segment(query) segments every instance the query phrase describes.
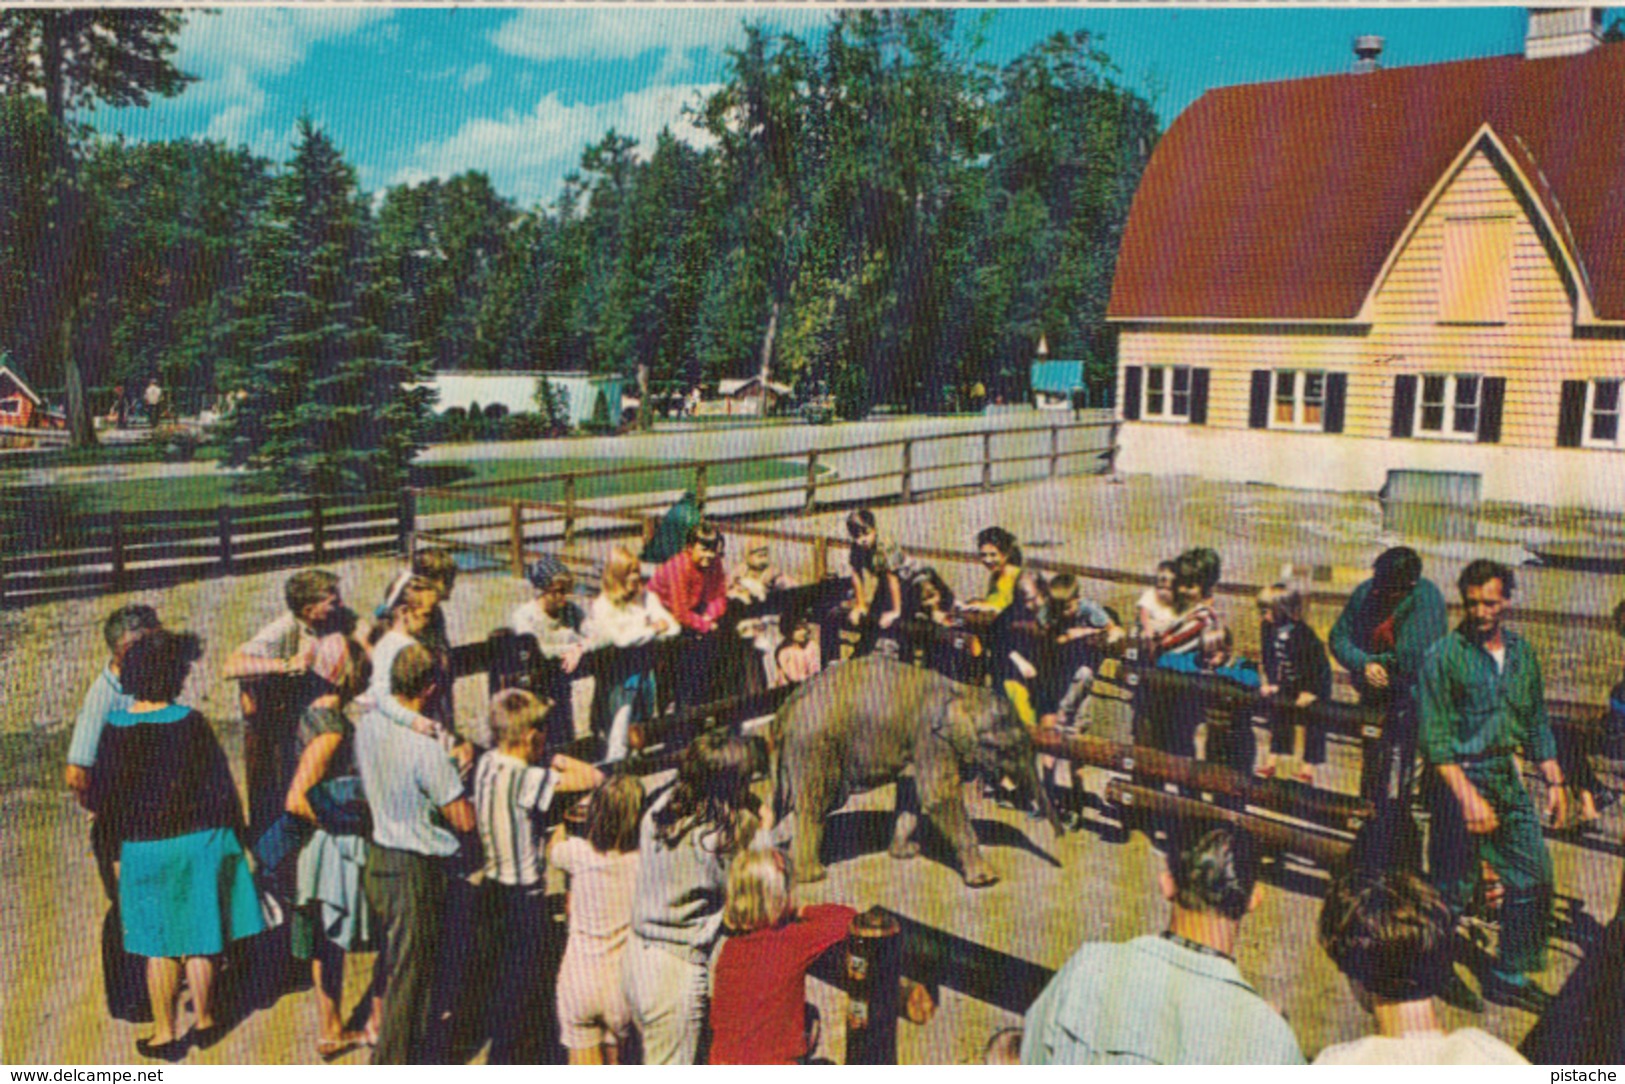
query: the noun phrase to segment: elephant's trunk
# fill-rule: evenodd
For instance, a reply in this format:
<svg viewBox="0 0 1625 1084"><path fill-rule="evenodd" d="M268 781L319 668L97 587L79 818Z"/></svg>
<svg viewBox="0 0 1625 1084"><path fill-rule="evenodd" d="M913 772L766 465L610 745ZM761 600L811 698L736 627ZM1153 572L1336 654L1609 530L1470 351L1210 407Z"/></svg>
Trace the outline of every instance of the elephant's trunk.
<svg viewBox="0 0 1625 1084"><path fill-rule="evenodd" d="M1025 786L1032 798L1036 811L1050 823L1054 838L1059 839L1064 829L1042 780L1035 758L1028 766Z"/></svg>

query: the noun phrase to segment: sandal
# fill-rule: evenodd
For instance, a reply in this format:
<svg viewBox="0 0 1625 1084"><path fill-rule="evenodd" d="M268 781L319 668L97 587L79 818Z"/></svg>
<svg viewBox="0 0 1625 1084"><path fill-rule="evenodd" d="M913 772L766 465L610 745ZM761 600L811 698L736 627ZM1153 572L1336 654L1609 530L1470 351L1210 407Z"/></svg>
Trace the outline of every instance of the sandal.
<svg viewBox="0 0 1625 1084"><path fill-rule="evenodd" d="M324 1062L328 1062L362 1045L367 1045L367 1035L363 1033L347 1032L335 1038L319 1038L315 1045L316 1054Z"/></svg>

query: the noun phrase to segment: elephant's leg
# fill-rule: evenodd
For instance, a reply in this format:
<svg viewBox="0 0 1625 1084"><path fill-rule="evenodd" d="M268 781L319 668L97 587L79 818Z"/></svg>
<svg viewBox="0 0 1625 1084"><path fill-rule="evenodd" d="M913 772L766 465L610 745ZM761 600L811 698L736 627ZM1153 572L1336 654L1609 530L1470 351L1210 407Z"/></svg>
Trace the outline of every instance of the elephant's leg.
<svg viewBox="0 0 1625 1084"><path fill-rule="evenodd" d="M820 880L828 875L819 858L825 826L825 817L831 805L831 782L820 775L831 770L831 765L814 757L784 766L796 783L793 794L794 828L790 853L797 881L807 882Z"/></svg>
<svg viewBox="0 0 1625 1084"><path fill-rule="evenodd" d="M896 819L893 837L889 852L894 858L908 859L918 856L919 844L912 838L918 823L919 815L919 797L914 778L906 775L898 778L896 785Z"/></svg>
<svg viewBox="0 0 1625 1084"><path fill-rule="evenodd" d="M956 793L947 798L925 808L925 813L953 847L960 862L962 876L966 884L972 887L981 887L993 884L999 877L984 860L966 806Z"/></svg>

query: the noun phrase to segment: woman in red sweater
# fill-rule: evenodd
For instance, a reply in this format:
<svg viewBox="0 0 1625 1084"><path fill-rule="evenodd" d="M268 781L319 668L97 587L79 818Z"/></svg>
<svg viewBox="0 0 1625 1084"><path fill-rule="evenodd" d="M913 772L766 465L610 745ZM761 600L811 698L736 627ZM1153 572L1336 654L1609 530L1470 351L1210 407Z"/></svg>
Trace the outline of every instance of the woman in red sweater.
<svg viewBox="0 0 1625 1084"><path fill-rule="evenodd" d="M820 955L845 938L856 913L851 907L829 904L795 907L788 858L777 850L752 848L740 853L731 864L724 919L731 932L715 964L711 1008L710 1064L794 1064L807 1056L805 979L807 970Z"/></svg>

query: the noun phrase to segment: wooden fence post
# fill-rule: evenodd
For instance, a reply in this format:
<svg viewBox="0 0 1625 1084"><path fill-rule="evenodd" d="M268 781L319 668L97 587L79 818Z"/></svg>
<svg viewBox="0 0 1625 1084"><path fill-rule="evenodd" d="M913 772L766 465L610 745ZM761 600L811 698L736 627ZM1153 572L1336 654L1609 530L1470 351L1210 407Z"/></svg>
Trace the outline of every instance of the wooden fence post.
<svg viewBox="0 0 1625 1084"><path fill-rule="evenodd" d="M0 611L8 608L9 602L6 587L9 560L2 554L0 554Z"/></svg>
<svg viewBox="0 0 1625 1084"><path fill-rule="evenodd" d="M805 511L810 513L815 510L817 502L817 485L818 451L809 451L807 457Z"/></svg>
<svg viewBox="0 0 1625 1084"><path fill-rule="evenodd" d="M1050 446L1049 477L1054 478L1058 475L1059 452L1059 426L1052 426L1050 430Z"/></svg>
<svg viewBox="0 0 1625 1084"><path fill-rule="evenodd" d="M1115 475L1119 436L1121 427L1121 421L1113 420L1109 429L1109 442L1106 454L1108 475Z"/></svg>
<svg viewBox="0 0 1625 1084"><path fill-rule="evenodd" d="M659 521L658 517L651 515L645 515L642 519L642 544L645 548L651 542L658 527Z"/></svg>
<svg viewBox="0 0 1625 1084"><path fill-rule="evenodd" d="M311 536L314 561L318 563L325 562L326 557L325 548L325 529L322 498L318 495L311 495L310 502Z"/></svg>
<svg viewBox="0 0 1625 1084"><path fill-rule="evenodd" d="M694 489L697 507L703 517L707 500L707 464L700 463L695 466L695 485Z"/></svg>
<svg viewBox="0 0 1625 1084"><path fill-rule="evenodd" d="M114 510L111 515L111 536L110 541L112 573L112 586L115 591L122 590L125 576L125 563L123 517L123 510Z"/></svg>
<svg viewBox="0 0 1625 1084"><path fill-rule="evenodd" d="M574 474L569 474L563 479L565 512L564 517L563 540L565 545L573 545L575 534L576 506L576 479Z"/></svg>
<svg viewBox="0 0 1625 1084"><path fill-rule="evenodd" d="M901 1008L901 926L891 915L877 907L856 917L851 924L847 947L846 976L851 983L844 1064L895 1065L897 1061L896 1035L898 1014Z"/></svg>
<svg viewBox="0 0 1625 1084"><path fill-rule="evenodd" d="M911 502L913 497L912 486L912 460L913 440L904 440L902 445L901 462L901 500L905 503Z"/></svg>
<svg viewBox="0 0 1625 1084"><path fill-rule="evenodd" d="M990 490L992 486L992 441L993 435L991 431L987 431L982 434L983 438L982 490Z"/></svg>
<svg viewBox="0 0 1625 1084"><path fill-rule="evenodd" d="M416 494L410 487L403 487L400 497L398 520L398 539L402 560L411 560L414 544L416 509Z"/></svg>
<svg viewBox="0 0 1625 1084"><path fill-rule="evenodd" d="M812 573L812 578L814 582L822 581L828 573L828 539L821 536L814 539L812 559L813 564Z"/></svg>
<svg viewBox="0 0 1625 1084"><path fill-rule="evenodd" d="M523 577L525 572L523 526L523 509L519 500L509 500L510 535L510 559L513 572L515 576Z"/></svg>
<svg viewBox="0 0 1625 1084"><path fill-rule="evenodd" d="M230 505L221 505L217 511L217 521L220 562L223 570L228 572L232 569L234 558L232 540L232 511Z"/></svg>

